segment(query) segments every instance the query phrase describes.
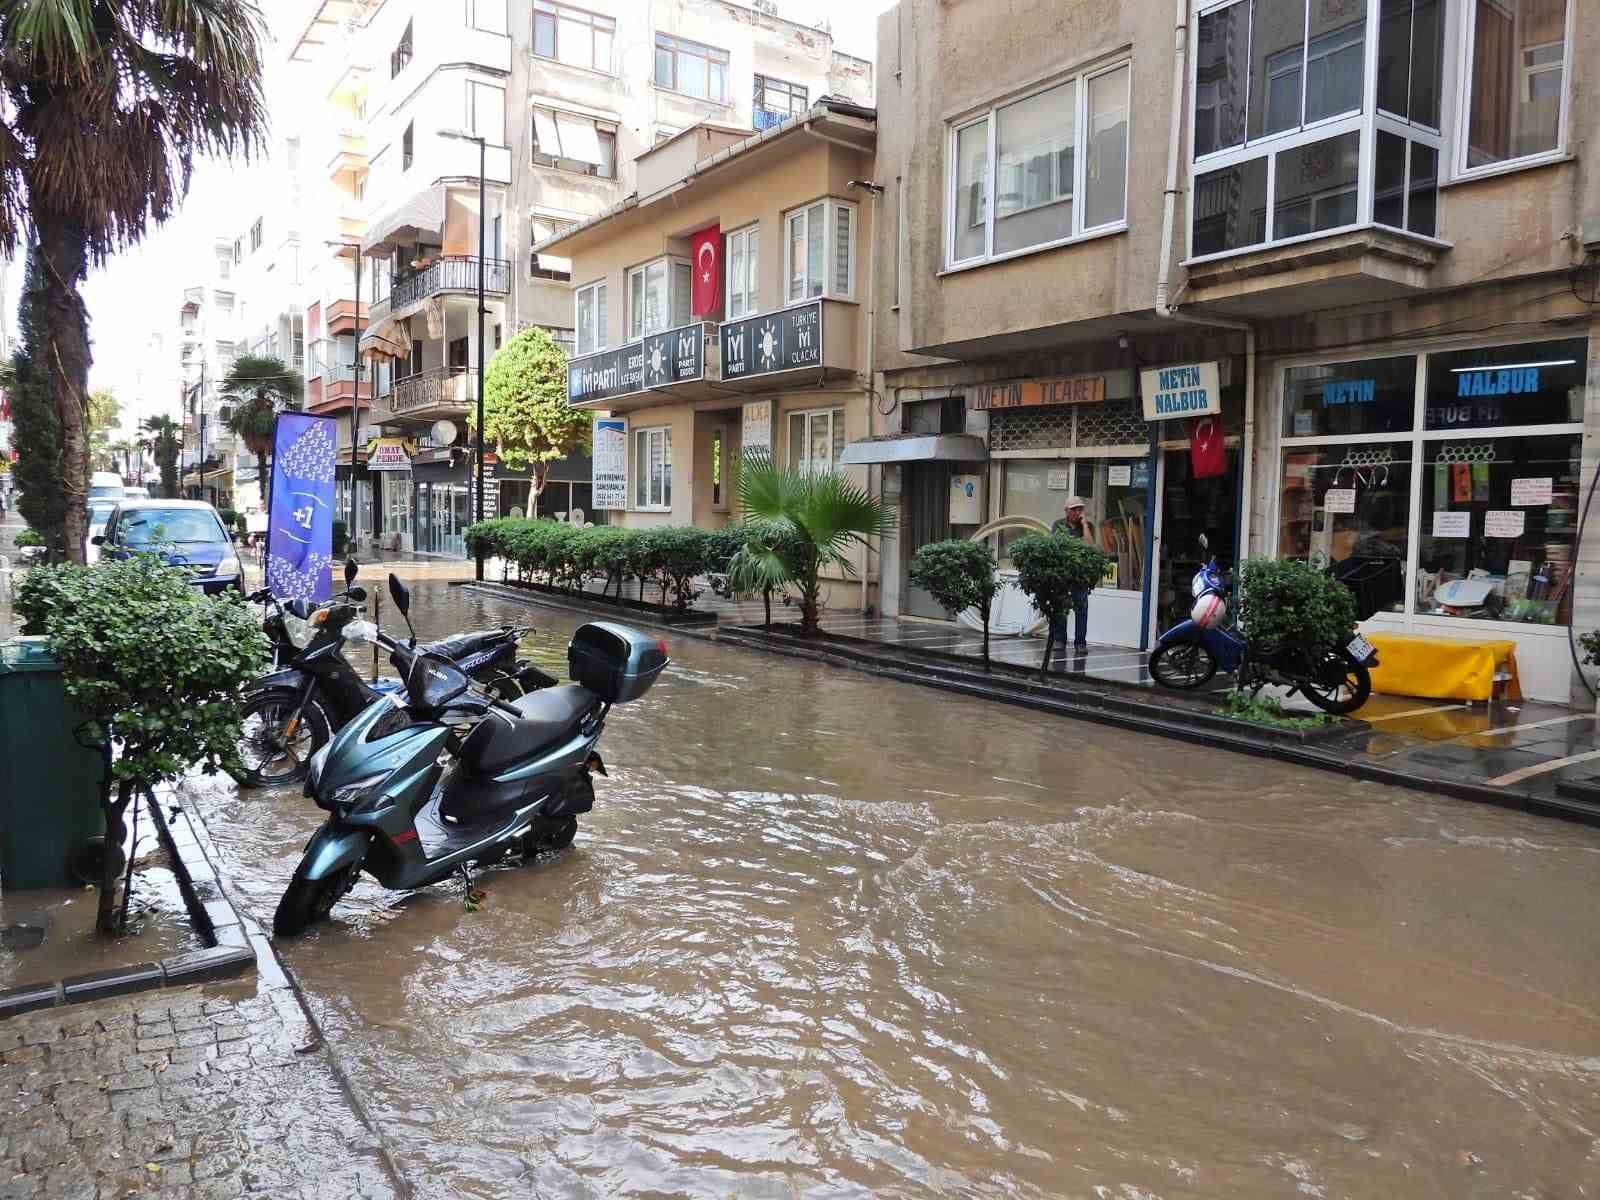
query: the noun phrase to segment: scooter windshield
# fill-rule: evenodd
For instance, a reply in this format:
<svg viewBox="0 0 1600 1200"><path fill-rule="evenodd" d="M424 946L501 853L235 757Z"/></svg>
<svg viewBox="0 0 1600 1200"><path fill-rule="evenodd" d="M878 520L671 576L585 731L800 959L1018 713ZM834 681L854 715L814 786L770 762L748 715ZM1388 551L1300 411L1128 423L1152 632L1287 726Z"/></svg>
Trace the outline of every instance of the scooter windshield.
<svg viewBox="0 0 1600 1200"><path fill-rule="evenodd" d="M441 708L467 691L471 683L470 678L447 659L437 655L427 654L415 657L407 674L406 687L409 701L414 707L432 709Z"/></svg>

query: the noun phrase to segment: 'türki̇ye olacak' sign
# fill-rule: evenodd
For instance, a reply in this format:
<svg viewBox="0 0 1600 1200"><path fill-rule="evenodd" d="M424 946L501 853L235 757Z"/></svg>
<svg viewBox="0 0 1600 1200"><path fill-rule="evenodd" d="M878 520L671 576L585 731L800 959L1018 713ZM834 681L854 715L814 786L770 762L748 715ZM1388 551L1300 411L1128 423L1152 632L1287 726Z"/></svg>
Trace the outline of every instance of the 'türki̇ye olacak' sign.
<svg viewBox="0 0 1600 1200"><path fill-rule="evenodd" d="M1147 421L1165 420L1204 415L1216 415L1221 413L1219 364L1214 361L1149 369L1141 372L1141 390L1144 402L1144 414Z"/></svg>
<svg viewBox="0 0 1600 1200"><path fill-rule="evenodd" d="M724 323L720 328L723 381L731 381L749 377L822 366L822 302L817 302L741 320Z"/></svg>
<svg viewBox="0 0 1600 1200"><path fill-rule="evenodd" d="M668 385L699 380L704 377L704 326L697 323L649 336L638 342L573 360L569 365L569 403L576 403L605 400Z"/></svg>

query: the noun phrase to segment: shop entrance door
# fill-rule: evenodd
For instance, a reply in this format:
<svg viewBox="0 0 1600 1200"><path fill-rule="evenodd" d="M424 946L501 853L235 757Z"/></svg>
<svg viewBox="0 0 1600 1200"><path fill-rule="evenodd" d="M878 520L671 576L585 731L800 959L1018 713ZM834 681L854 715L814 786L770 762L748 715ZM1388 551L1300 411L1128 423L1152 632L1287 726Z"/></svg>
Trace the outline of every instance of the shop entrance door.
<svg viewBox="0 0 1600 1200"><path fill-rule="evenodd" d="M1190 588L1192 576L1213 556L1225 570L1237 567L1238 525L1239 450L1236 444L1227 446L1225 472L1201 480L1193 478L1189 449L1165 449L1161 455L1158 479L1158 523L1155 533L1155 568L1152 581L1150 642L1173 625L1187 618L1193 603ZM1203 551L1199 539L1204 535L1208 546Z"/></svg>
<svg viewBox="0 0 1600 1200"><path fill-rule="evenodd" d="M917 462L904 466L903 500L908 516L907 543L903 557L904 569L908 570L911 559L922 546L951 538L950 507L951 480L955 472L954 464L944 462ZM908 615L940 619L948 615L930 593L911 585L907 580L905 610Z"/></svg>

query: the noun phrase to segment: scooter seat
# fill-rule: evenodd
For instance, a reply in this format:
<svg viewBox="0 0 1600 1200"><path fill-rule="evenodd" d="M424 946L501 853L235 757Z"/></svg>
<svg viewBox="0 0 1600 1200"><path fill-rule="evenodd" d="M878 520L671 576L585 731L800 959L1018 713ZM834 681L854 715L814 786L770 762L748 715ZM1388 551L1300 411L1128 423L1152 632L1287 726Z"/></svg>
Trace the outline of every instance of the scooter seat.
<svg viewBox="0 0 1600 1200"><path fill-rule="evenodd" d="M486 631L474 631L455 635L418 647L419 651L435 653L456 661L507 640L506 634L499 629Z"/></svg>
<svg viewBox="0 0 1600 1200"><path fill-rule="evenodd" d="M575 683L540 690L513 701L512 705L521 715L521 719L509 720L498 713L492 714L479 723L463 744L458 757L463 770L475 776L492 776L510 768L567 738L585 715L599 708L601 701L595 694Z"/></svg>

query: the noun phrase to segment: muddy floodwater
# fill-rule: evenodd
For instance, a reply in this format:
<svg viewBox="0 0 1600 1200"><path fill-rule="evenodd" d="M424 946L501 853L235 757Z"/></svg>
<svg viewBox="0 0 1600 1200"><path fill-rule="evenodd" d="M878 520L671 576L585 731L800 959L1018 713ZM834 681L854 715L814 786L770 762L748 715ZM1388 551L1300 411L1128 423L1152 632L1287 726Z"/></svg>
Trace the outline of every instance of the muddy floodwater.
<svg viewBox="0 0 1600 1200"><path fill-rule="evenodd" d="M684 638L673 640L674 664L643 702L614 711L601 746L612 775L564 856L485 873L486 907L465 913L458 885L400 898L364 878L325 928L284 949L351 1081L421 1197L928 1197L1600 1197L1600 831L1219 753ZM320 813L295 792L244 795L213 784L200 801L232 875L257 916L267 920ZM576 618L424 584L417 588L419 627L433 635L502 620L534 620L533 656L559 664Z"/></svg>

